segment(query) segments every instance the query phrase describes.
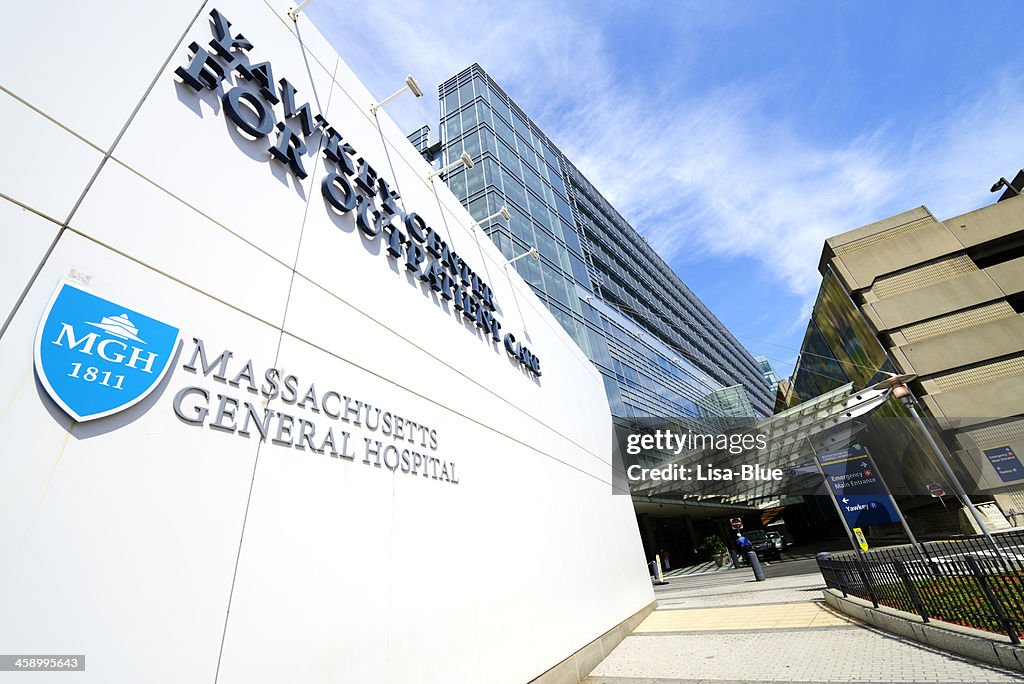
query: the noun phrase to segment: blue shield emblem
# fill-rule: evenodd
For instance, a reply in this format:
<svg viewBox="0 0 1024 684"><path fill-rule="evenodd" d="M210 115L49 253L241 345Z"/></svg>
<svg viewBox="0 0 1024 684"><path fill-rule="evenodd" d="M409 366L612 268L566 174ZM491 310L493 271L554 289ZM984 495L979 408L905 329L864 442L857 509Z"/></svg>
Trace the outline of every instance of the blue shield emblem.
<svg viewBox="0 0 1024 684"><path fill-rule="evenodd" d="M179 329L114 302L101 298L67 282L62 282L51 299L37 330L34 355L36 372L46 391L63 410L77 421L82 422L110 415L130 407L145 398L161 381L168 369L178 339Z"/></svg>

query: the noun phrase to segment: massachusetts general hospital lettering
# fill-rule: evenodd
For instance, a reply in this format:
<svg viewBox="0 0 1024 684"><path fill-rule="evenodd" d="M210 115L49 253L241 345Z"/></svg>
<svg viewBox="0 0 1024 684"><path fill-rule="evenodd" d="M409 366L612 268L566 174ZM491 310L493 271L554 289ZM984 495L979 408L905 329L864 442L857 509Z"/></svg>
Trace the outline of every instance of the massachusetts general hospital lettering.
<svg viewBox="0 0 1024 684"><path fill-rule="evenodd" d="M232 349L208 350L203 338L192 337L189 349L179 347L179 329L68 282L60 282L38 326L34 362L43 387L63 411L80 423L108 416L141 402L159 386L179 348L182 369L224 386L217 391L194 383L173 389L172 412L184 424L393 471L458 484L455 462L438 457L438 431L419 421L273 367L261 368L250 359L240 360ZM216 90L234 73L241 80L220 95L224 113L241 132L254 140L273 137L269 150L273 162L283 164L300 179L309 176L303 162L309 136L317 135L329 168L320 185L325 202L339 215L353 214L358 233L366 240L382 240L385 253L433 291L535 377L541 376L540 359L511 332L502 333L492 289L419 214L399 209L400 195L321 114L314 115L308 103L297 104L297 90L285 77L275 81L271 62L249 63L245 54L254 47L242 34L231 35L228 19L215 8L210 14L214 34L208 50L193 41L190 62L173 72L193 91ZM283 120L279 122L274 106L280 106Z"/></svg>
<svg viewBox="0 0 1024 684"><path fill-rule="evenodd" d="M348 461L358 460L367 465L458 484L454 462L445 461L432 453L438 446L438 432L431 427L331 389L318 389L314 381L304 382L295 376L270 367L258 373L251 359L243 361L233 360L233 351L223 350L215 357L209 358L203 340L194 338L190 358L182 366L188 372L209 376L226 387L249 393L240 398L227 390L214 394L200 386L187 386L177 391L172 402L175 414L188 424L247 437L252 436L282 446L309 451ZM305 415L262 407L263 403L277 399ZM390 438L394 443L385 443L373 437L352 437L356 429Z"/></svg>
<svg viewBox="0 0 1024 684"><path fill-rule="evenodd" d="M176 389L171 403L176 417L186 424L347 461L457 484L456 464L436 456L438 434L435 428L332 389L321 389L314 383L272 367L258 371L252 359L238 360L230 349L209 355L203 339L192 338L191 349L183 352L181 368L188 373L208 377L225 388L216 392L195 384ZM60 282L37 329L34 359L39 380L52 399L77 422L85 422L119 413L143 400L157 387L169 369L179 337L179 329L68 282Z"/></svg>
<svg viewBox="0 0 1024 684"><path fill-rule="evenodd" d="M224 113L240 132L254 140L269 139L271 160L285 166L301 180L308 176L303 160L311 136L317 135L328 170L320 185L325 202L340 215L354 213L355 223L362 238L371 241L382 240L388 258L403 262L406 270L446 301L464 318L505 349L530 375L541 377L540 359L511 332L503 335L491 287L417 213L403 211L399 206L400 195L320 113L314 115L309 103L297 104L297 90L285 77L276 81L270 61L253 63L247 58L254 45L240 33L232 35L230 21L216 9L210 12L213 34L207 49L192 41L190 48L192 55L189 63L174 70L183 83L195 91L218 90L226 80L229 85L221 96ZM283 120L279 120L274 108L279 105Z"/></svg>

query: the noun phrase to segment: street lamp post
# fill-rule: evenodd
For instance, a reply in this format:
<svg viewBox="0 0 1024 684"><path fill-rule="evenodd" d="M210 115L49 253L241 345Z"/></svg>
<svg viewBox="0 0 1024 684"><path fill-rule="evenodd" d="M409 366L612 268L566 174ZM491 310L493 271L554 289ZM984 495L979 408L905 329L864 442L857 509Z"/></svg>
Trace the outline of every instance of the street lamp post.
<svg viewBox="0 0 1024 684"><path fill-rule="evenodd" d="M998 548L991 534L972 501L964 489L945 456L944 450L940 447L925 424L917 410L914 396L905 383L901 382L892 386L892 394L899 399L908 410L915 421L919 429L924 435L937 460L942 468L957 494L992 547L998 555Z"/></svg>
<svg viewBox="0 0 1024 684"><path fill-rule="evenodd" d="M968 510L978 527L986 538L996 555L1000 557L1000 550L980 514L963 487L948 461L943 450L936 441L922 419L916 408L916 399L907 384L918 376L913 374L900 375L890 374L890 377L873 385L871 389L880 389L889 388L894 396L900 399L901 403L905 406L915 421L917 426L924 436L939 463L953 487L958 497Z"/></svg>

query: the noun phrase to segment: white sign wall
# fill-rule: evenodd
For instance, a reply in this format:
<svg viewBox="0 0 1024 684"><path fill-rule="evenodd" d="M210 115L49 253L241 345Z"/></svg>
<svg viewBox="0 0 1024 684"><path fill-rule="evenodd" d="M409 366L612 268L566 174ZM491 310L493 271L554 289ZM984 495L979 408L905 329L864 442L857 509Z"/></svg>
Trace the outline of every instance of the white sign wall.
<svg viewBox="0 0 1024 684"><path fill-rule="evenodd" d="M108 3L39 2L22 5L19 21L0 24L0 117L15 131L0 162L0 446L0 652L86 655L84 674L32 674L41 681L71 676L82 682L258 682L311 681L522 682L533 678L653 601L630 499L610 494L610 418L599 375L487 238L467 228L473 221L386 117L369 114L372 97L305 18L299 43L284 5L245 1L134 3L118 0ZM214 37L213 8L252 43L250 63L264 61L337 130L400 193L402 210L418 212L492 289L503 327L540 357L544 374L537 376L385 252L385 240L362 237L352 214L332 210L320 194L326 163L311 135L303 179L269 155L268 140L248 138L226 117L220 90L196 92L174 73ZM37 328L61 282L181 330L178 347L164 380L136 404L95 421L75 422L54 400L33 366ZM367 439L415 452L425 460L415 473L364 462ZM343 396L393 416L391 434L333 416ZM262 393L269 369L294 378L299 394L315 384L316 401ZM251 424L244 436L245 401L272 424L265 440ZM453 465L446 479L423 474L430 458ZM191 360L201 339L211 372ZM230 349L223 381L211 362ZM329 427L337 443L318 453ZM292 431L277 432L282 415L290 416ZM249 360L256 376L250 384L243 371ZM120 320L111 309L102 331Z"/></svg>

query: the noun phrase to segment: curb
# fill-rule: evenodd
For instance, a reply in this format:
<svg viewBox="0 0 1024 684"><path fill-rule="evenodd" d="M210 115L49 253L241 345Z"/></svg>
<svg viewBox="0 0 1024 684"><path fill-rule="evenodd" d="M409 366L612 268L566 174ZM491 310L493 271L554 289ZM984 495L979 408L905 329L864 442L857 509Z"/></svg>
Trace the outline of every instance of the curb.
<svg viewBox="0 0 1024 684"><path fill-rule="evenodd" d="M991 634L973 629L936 621L922 624L920 616L882 606L874 608L871 603L852 596L845 597L833 588L822 591L826 603L834 609L860 621L883 630L944 651L1015 671L1024 672L1024 647L1013 646L1004 635Z"/></svg>
<svg viewBox="0 0 1024 684"><path fill-rule="evenodd" d="M531 680L530 684L578 684L584 681L592 670L610 654L612 650L628 636L657 607L657 600L652 602L595 639L536 678Z"/></svg>

